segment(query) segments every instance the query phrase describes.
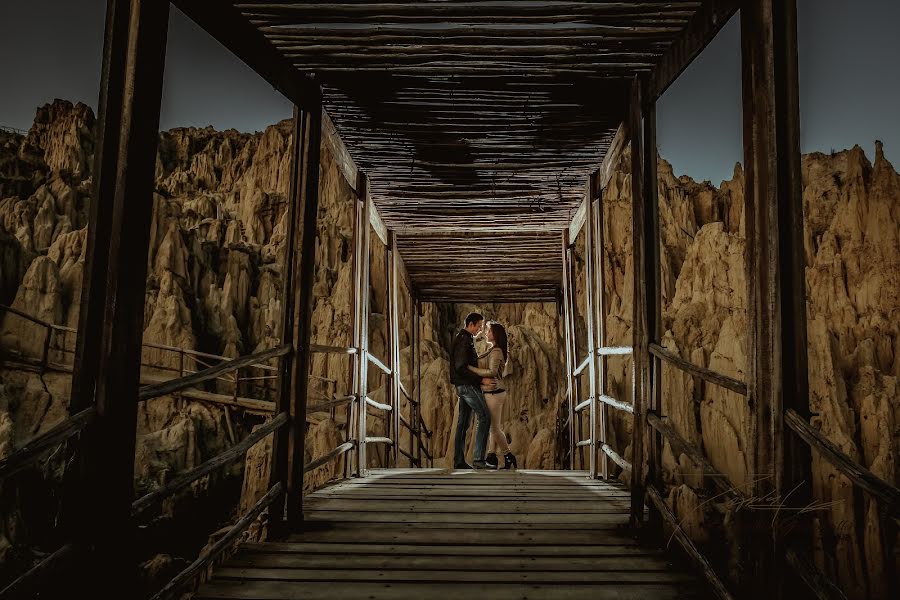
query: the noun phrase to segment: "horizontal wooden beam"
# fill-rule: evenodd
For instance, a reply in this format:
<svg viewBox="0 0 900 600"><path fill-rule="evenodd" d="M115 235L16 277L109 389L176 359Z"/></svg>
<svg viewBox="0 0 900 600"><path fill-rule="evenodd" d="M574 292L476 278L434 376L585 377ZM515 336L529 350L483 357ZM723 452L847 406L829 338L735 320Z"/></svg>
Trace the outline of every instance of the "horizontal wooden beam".
<svg viewBox="0 0 900 600"><path fill-rule="evenodd" d="M269 83L276 90L296 105L307 109L312 108L319 109L320 88L317 84L298 71L294 65L286 58L230 3L220 2L208 2L204 0L173 0L173 4L182 12Z"/></svg>
<svg viewBox="0 0 900 600"><path fill-rule="evenodd" d="M647 486L646 491L648 497L672 530L672 535L681 545L685 552L706 579L716 596L720 600L733 600L732 596L706 558L699 550L684 530L680 522L668 506L656 486L652 484Z"/></svg>
<svg viewBox="0 0 900 600"><path fill-rule="evenodd" d="M677 78L706 47L740 7L741 0L704 0L684 32L677 37L653 71L650 84L651 100L659 98Z"/></svg>
<svg viewBox="0 0 900 600"><path fill-rule="evenodd" d="M695 365L681 358L671 351L656 344L652 343L648 346L651 354L673 366L694 376L696 376L708 382L730 390L738 394L746 396L747 392L747 387L745 383L723 374L718 373L707 368Z"/></svg>
<svg viewBox="0 0 900 600"><path fill-rule="evenodd" d="M183 390L214 379L225 373L231 372L276 358L288 355L292 352L291 344L285 344L280 346L231 360L186 376L156 384L147 385L140 388L138 396L138 401L143 401Z"/></svg>
<svg viewBox="0 0 900 600"><path fill-rule="evenodd" d="M787 409L784 415L784 421L786 425L815 451L845 476L856 486L874 496L883 504L885 511L895 519L900 519L900 489L879 477L844 453L840 448L812 426L793 409Z"/></svg>
<svg viewBox="0 0 900 600"><path fill-rule="evenodd" d="M93 407L89 407L71 416L66 417L63 421L30 440L10 455L0 460L0 481L5 478L18 472L37 461L45 452L64 442L81 431L95 419L97 410Z"/></svg>
<svg viewBox="0 0 900 600"><path fill-rule="evenodd" d="M212 458L192 469L176 476L170 480L162 487L140 498L132 503L132 514L137 515L161 500L173 495L179 491L186 488L199 479L241 457L254 445L288 422L288 413L280 413L267 423L255 429L249 436Z"/></svg>
<svg viewBox="0 0 900 600"><path fill-rule="evenodd" d="M234 526L213 544L202 551L196 560L182 571L156 594L150 600L165 600L192 580L195 575L210 565L221 555L233 546L240 536L251 524L255 522L258 516L278 499L284 492L283 484L279 482L272 487L266 494L257 501L251 509L236 522Z"/></svg>

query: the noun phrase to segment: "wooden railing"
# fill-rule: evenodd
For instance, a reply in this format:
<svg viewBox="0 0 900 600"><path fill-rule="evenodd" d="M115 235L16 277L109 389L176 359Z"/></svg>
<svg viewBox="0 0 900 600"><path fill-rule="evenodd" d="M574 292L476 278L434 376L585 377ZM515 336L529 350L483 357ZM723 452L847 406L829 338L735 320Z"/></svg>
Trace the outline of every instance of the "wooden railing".
<svg viewBox="0 0 900 600"><path fill-rule="evenodd" d="M137 401L146 401L163 396L193 393L196 397L198 386L213 381L224 381L234 385L235 394L230 400L235 404L271 414L275 403L237 396L238 385L248 381L257 381L259 377L238 377L239 370L251 368L278 373L279 367L268 363L289 356L293 348L288 344L232 359L207 353L146 342L142 347L174 352L179 355L179 377L144 385L139 390ZM161 487L135 500L132 505L132 513L136 518L153 506L183 490L203 477L244 456L249 449L288 424L289 414L282 412L274 416L244 439L196 467L176 476ZM6 478L39 461L49 450L81 432L96 417L96 408L90 407L68 418L28 442L11 455L0 461L0 479ZM244 530L283 493L282 484L277 483L215 544L209 548L154 596L154 600L170 597L225 552ZM31 357L7 352L7 358L16 366L28 366L40 371L49 370L71 371L66 364L52 361L51 352L72 352L53 345L53 336L60 333L75 334L76 330L44 321L17 309L0 305L0 310L18 316L44 329L41 357ZM354 423L348 418L345 441L303 466L303 472L307 473L336 460L361 444L394 444L394 439L382 436L366 436L360 440ZM433 464L432 452L421 437L431 440L431 435L418 409L418 400L413 399L401 382L400 388L408 402L414 423L401 415L401 421L407 428L416 445L415 452L403 452L415 465L421 465L421 452ZM40 576L72 553L72 544L66 544L11 583L0 595L19 594L33 585ZM364 403L360 403L357 396L352 394L308 404L307 414L347 406L366 407L392 412L393 406L377 402L363 394ZM314 353L357 355L357 348L310 344L309 350ZM394 372L371 354L366 353L366 360L390 376ZM195 359L195 369L185 368L185 358ZM165 366L142 363L142 366L165 370ZM211 401L227 402L228 397L224 396Z"/></svg>
<svg viewBox="0 0 900 600"><path fill-rule="evenodd" d="M608 444L606 426L598 427L596 423L590 423L589 430L591 434L586 440L575 440L574 447L579 450L581 467L585 468L585 448L592 452L603 452L604 460L608 459L625 471L632 471L632 464ZM597 384L593 387L598 390L595 397L590 397L576 404L573 409L577 422L576 431L582 431L586 412L588 420L598 419L600 410L598 403L634 415L634 403L624 402L606 394L604 389ZM601 347L589 354L576 366L571 375L575 383L573 387L573 401L577 402L580 397L580 378L587 372L589 376L594 372L588 369L591 361L597 358L602 361L611 356L630 356L633 348L627 347ZM606 371L604 363L601 373Z"/></svg>
<svg viewBox="0 0 900 600"><path fill-rule="evenodd" d="M177 476L159 489L135 501L132 506L132 514L137 515L156 503L184 489L202 477L243 456L249 448L287 424L289 420L287 413L280 413L245 439L195 468ZM96 408L89 407L33 439L0 463L0 477L6 477L39 460L47 450L67 440L84 429L96 415ZM218 378L222 375L264 361L287 356L293 351L289 344L232 360L170 381L140 388L138 402L170 394ZM167 597L224 552L229 546L282 491L281 484L275 484L255 506L230 529L228 533L154 596L154 600ZM0 594L5 597L20 594L55 563L64 559L71 550L70 545L64 545L10 584ZM13 313L35 322L44 323L19 311Z"/></svg>
<svg viewBox="0 0 900 600"><path fill-rule="evenodd" d="M817 451L856 486L875 496L882 503L885 513L897 519L900 505L900 490L876 476L841 451L794 410L789 409L784 412L784 421L803 441ZM646 416L646 421L652 429L668 441L674 453L688 457L699 470L702 477L711 481L717 488L721 497L731 499L738 506L746 506L749 500L727 477L713 466L699 447L681 437L660 413L650 410ZM650 481L646 489L648 498L661 516L673 530L674 537L707 580L716 596L724 600L731 600L731 595L708 560L681 527L680 522L665 503L663 490L659 489L656 482ZM823 574L803 551L788 545L782 558L793 568L800 579L817 598L838 600L846 598L838 587ZM747 387L743 382L680 358L671 351L651 343L649 349L653 357L684 372L725 389L746 395ZM765 499L754 499L753 505L765 505ZM660 385L660 377L654 377L655 385ZM659 369L658 361L654 368Z"/></svg>
<svg viewBox="0 0 900 600"><path fill-rule="evenodd" d="M275 392L272 384L277 378L277 367L266 363L267 356L261 352L255 359L240 365L239 369L226 369L218 371L215 378L203 378L202 382L214 380L226 388L231 388L231 394L218 393L196 388L196 383L184 385L171 393L178 393L180 398L236 407L258 414L272 414L276 405L268 398ZM11 314L23 319L43 329L40 357L36 357L14 352L7 348L0 348L0 358L18 368L28 368L40 371L72 372L72 362L66 359L75 354L68 346L66 336L75 336L77 329L48 322L15 308L0 304L0 315ZM142 341L142 350L156 350L171 354L178 364L177 368L167 365L170 361L142 362L142 380L148 388L169 385L171 381L179 381L188 376L203 372L212 367L219 367L237 359L195 350ZM241 377L240 372L245 369L267 372L271 375L250 375ZM159 380L158 372L166 372L177 374L170 380ZM53 360L54 355L60 355L62 360ZM251 395L241 395L242 391ZM240 357L244 360L250 357Z"/></svg>

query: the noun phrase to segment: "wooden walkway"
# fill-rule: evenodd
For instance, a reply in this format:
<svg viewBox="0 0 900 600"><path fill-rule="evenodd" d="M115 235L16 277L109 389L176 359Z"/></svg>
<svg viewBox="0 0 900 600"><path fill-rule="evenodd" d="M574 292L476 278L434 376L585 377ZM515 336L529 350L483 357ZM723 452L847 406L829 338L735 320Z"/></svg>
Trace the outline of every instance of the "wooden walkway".
<svg viewBox="0 0 900 600"><path fill-rule="evenodd" d="M696 589L702 589L693 576L672 566L659 549L643 547L628 536L628 492L622 485L588 480L584 473L565 471L478 472L419 469L374 471L370 477L342 482L310 495L304 506L308 529L280 543L245 544L235 556L214 571L214 578L199 589L198 600L229 599L287 600L313 598L370 599L472 598L533 599L545 598L642 599L697 597Z"/></svg>

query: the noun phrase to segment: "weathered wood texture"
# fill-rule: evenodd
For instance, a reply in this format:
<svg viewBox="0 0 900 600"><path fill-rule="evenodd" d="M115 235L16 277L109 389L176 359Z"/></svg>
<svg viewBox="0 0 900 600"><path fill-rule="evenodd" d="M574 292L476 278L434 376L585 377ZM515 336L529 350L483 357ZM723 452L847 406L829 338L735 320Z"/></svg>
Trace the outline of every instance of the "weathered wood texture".
<svg viewBox="0 0 900 600"><path fill-rule="evenodd" d="M647 479L652 482L656 472L653 463L653 453L650 444L653 437L652 432L644 426L647 412L652 409L649 385L649 373L650 357L648 352L649 336L647 329L647 300L645 235L644 202L642 153L641 85L636 77L632 83L627 127L631 154L631 171L633 254L633 338L634 352L633 357L634 373L633 378L635 415L632 433L632 524L638 526L642 524L644 512L644 487ZM646 450L650 450L646 470L644 454Z"/></svg>
<svg viewBox="0 0 900 600"><path fill-rule="evenodd" d="M445 280L467 280L467 273L455 269L468 261L460 254L470 243L462 233L470 229L509 233L558 232L567 227L582 200L583 181L600 164L610 147L620 147L630 79L637 73L670 82L725 23L721 16L732 13L737 2L720 0L677 2L583 2L513 3L494 0L407 3L347 0L331 3L249 2L213 4L190 0L177 0L178 6L297 104L303 104L313 83L322 84L327 112L359 169L365 169L371 180L371 194L386 227L395 230L400 238L409 233L438 231L457 234L435 251L432 263L408 265L413 282L449 267ZM495 287L507 291L499 301L552 300L558 296L558 273L535 268L526 285ZM450 301L487 300L486 291L458 286L430 287L422 285L421 299ZM557 262L556 247L540 250L538 262ZM528 264L533 257L511 247L503 253ZM503 272L497 279L511 284L520 281L515 272Z"/></svg>
<svg viewBox="0 0 900 600"><path fill-rule="evenodd" d="M748 453L748 473L752 474L750 496L771 498L771 503L799 509L811 501L810 449L784 429L784 411L790 407L804 417L809 417L807 369L805 263L801 186L796 11L796 1L759 0L745 4L741 12L743 80L743 113L748 296L747 369L748 409L747 438L753 441L753 451ZM747 569L755 595L791 593L791 584L781 575L785 528L778 521L767 536L761 527L752 527L748 547L753 549ZM809 549L812 538L812 516L802 513L790 524L792 543ZM771 520L760 515L760 525Z"/></svg>
<svg viewBox="0 0 900 600"><path fill-rule="evenodd" d="M86 266L89 301L82 309L75 367L87 370L77 378L75 405L82 411L93 400L97 415L84 430L75 462L78 466L69 476L75 478L65 519L77 546L95 551L84 565L84 581L93 581L95 594L103 597L134 586L136 580L135 529L131 520L140 362L149 240L152 212L159 116L167 35L168 3L134 0L110 3L101 97L103 105L100 168L95 211L89 226L92 264Z"/></svg>
<svg viewBox="0 0 900 600"><path fill-rule="evenodd" d="M372 470L368 479L344 481L309 495L305 502L306 528L283 543L248 544L214 572L212 580L200 588L197 598L418 598L422 597L557 598L672 598L693 597L698 587L697 579L670 566L659 549L640 545L619 529L629 521L628 491L618 483L588 480L584 471L453 472L437 469Z"/></svg>

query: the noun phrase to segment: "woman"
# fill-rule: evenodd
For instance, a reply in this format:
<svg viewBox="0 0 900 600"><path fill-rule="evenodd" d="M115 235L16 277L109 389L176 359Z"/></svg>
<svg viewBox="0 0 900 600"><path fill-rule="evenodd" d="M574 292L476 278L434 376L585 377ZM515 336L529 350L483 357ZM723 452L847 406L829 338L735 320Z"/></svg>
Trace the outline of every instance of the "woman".
<svg viewBox="0 0 900 600"><path fill-rule="evenodd" d="M500 429L500 425L503 405L507 398L507 393L503 384L503 377L508 359L508 344L507 335L504 327L497 322L489 322L487 328L487 340L491 347L488 351L478 357L478 367L468 366L472 371L484 378L481 388L488 406L491 418L490 432L489 453L486 458L487 463L497 468L499 464L497 454L498 450L504 453L504 469L517 468L517 460L510 450L505 433Z"/></svg>

